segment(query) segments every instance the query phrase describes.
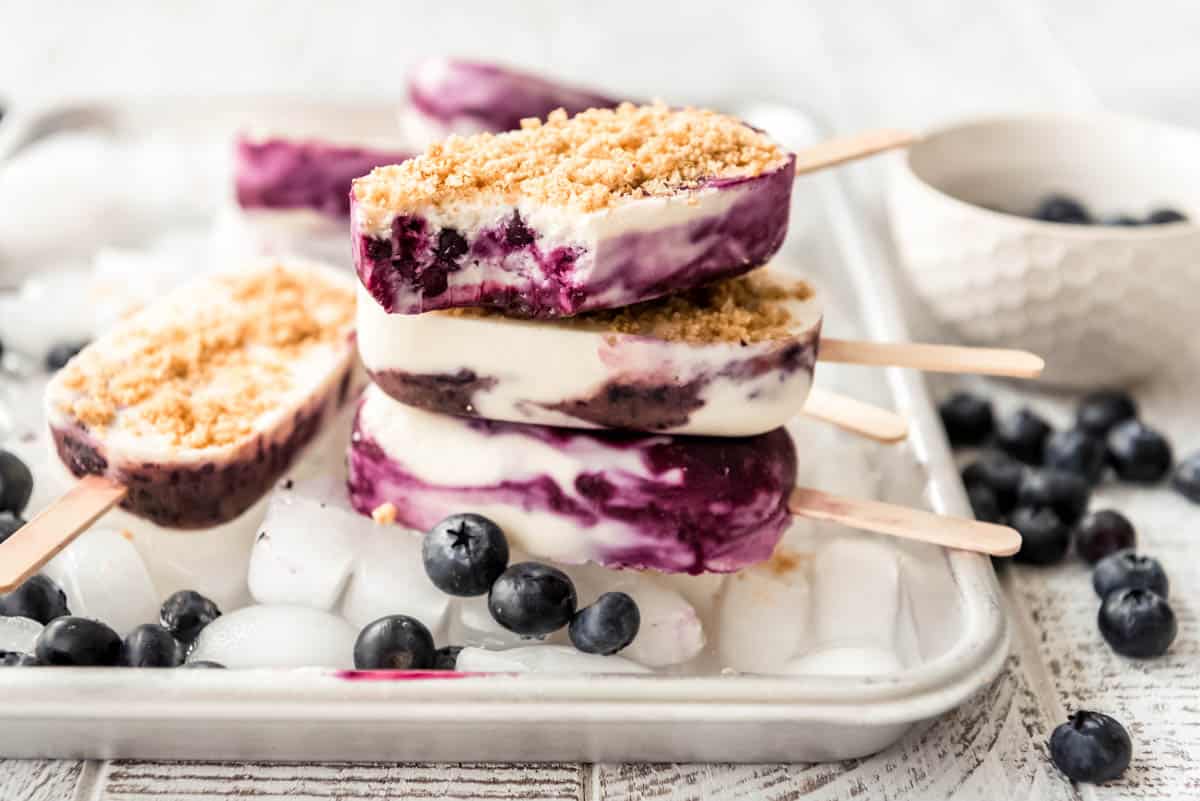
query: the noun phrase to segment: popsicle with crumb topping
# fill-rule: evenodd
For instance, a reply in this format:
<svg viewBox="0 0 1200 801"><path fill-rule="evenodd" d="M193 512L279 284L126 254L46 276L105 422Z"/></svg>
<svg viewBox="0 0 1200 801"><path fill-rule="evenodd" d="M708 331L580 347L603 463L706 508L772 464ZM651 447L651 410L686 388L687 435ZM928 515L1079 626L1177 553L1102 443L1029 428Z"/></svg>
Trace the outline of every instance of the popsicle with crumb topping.
<svg viewBox="0 0 1200 801"><path fill-rule="evenodd" d="M535 321L507 318L485 309L460 309L417 315L386 314L361 287L358 302L358 342L362 360L377 387L395 399L430 411L508 421L562 426L730 436L761 434L783 425L803 408L811 386L822 320L821 304L814 289L801 280L767 268L742 276L617 310L589 312L559 320Z"/></svg>
<svg viewBox="0 0 1200 801"><path fill-rule="evenodd" d="M787 230L795 158L761 132L733 118L710 111L624 104L615 109L591 109L569 118L562 110L551 113L545 122L526 119L520 131L452 138L401 164L381 167L354 182L351 194L351 222L356 271L369 294L388 313L411 314L456 307L490 307L514 317L547 318L571 316L589 310L617 308L747 272L764 263L780 248Z"/></svg>
<svg viewBox="0 0 1200 801"><path fill-rule="evenodd" d="M125 490L120 506L165 527L202 528L232 520L265 494L339 407L348 402L355 379L354 308L353 278L316 264L270 262L204 278L177 290L124 321L83 350L53 377L46 389L45 409L57 456L75 477L100 476Z"/></svg>
<svg viewBox="0 0 1200 801"><path fill-rule="evenodd" d="M400 404L372 385L364 394L354 426L348 457L350 502L361 513L423 531L452 514L474 511L499 523L515 546L537 557L573 564L591 562L611 567L652 569L669 573L730 572L768 558L795 514L890 534L997 553L1016 551L1020 538L1012 529L876 502L839 497L795 487L798 447L783 427L751 437L705 437L557 428L437 414Z"/></svg>

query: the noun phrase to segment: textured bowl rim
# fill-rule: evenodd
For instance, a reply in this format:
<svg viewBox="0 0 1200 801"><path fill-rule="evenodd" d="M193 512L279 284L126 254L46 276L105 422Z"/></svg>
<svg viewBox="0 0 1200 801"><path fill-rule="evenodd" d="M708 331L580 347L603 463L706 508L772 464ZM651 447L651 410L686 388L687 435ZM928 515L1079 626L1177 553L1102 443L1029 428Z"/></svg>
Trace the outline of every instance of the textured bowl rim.
<svg viewBox="0 0 1200 801"><path fill-rule="evenodd" d="M1200 155L1200 131L1141 116L1105 111L1055 112L999 113L963 118L928 129L904 152L901 162L905 175L929 193L949 203L1005 224L1026 226L1069 239L1087 239L1148 241L1158 239L1171 239L1200 235L1200 220L1191 219L1179 222L1137 226L1085 225L1045 221L993 209L967 201L944 190L940 186L925 179L912 165L913 156L933 141L962 133L966 129L1026 122L1072 123L1083 121L1096 121L1099 129L1112 125L1135 126L1154 131L1155 134L1189 138L1193 140L1196 150Z"/></svg>

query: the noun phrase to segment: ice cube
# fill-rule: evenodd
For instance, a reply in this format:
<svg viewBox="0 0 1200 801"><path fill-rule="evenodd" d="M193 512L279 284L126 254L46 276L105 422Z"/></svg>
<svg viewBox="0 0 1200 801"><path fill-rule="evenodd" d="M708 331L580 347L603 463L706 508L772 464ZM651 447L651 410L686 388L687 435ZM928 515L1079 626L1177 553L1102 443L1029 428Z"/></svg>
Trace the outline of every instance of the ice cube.
<svg viewBox="0 0 1200 801"><path fill-rule="evenodd" d="M814 612L814 642L821 647L840 645L866 646L893 652L901 604L901 579L897 550L887 542L868 536L842 535L828 542L817 551L812 565Z"/></svg>
<svg viewBox="0 0 1200 801"><path fill-rule="evenodd" d="M787 674L862 676L876 676L892 674L902 671L904 667L894 651L868 646L839 646L817 650L792 660L785 664L780 672Z"/></svg>
<svg viewBox="0 0 1200 801"><path fill-rule="evenodd" d="M86 271L54 269L34 275L23 282L17 293L0 296L0 341L40 362L54 345L61 343L80 343L88 341L96 335L89 295L90 276Z"/></svg>
<svg viewBox="0 0 1200 801"><path fill-rule="evenodd" d="M359 628L374 620L390 614L405 614L420 620L440 640L445 631L452 598L433 585L425 572L421 556L421 537L419 533L399 526L381 526L364 517L360 517L368 526L359 537L359 556L341 606L343 616Z"/></svg>
<svg viewBox="0 0 1200 801"><path fill-rule="evenodd" d="M703 650L706 640L703 624L692 605L676 590L656 582L654 573L629 570L613 570L593 565L566 567L576 585L580 608L590 604L602 593L619 591L628 594L638 605L640 616L640 629L634 641L620 652L621 656L650 667L663 667L690 661Z"/></svg>
<svg viewBox="0 0 1200 801"><path fill-rule="evenodd" d="M221 616L203 629L188 657L188 661L211 660L232 668L289 668L308 667L353 668L353 648L358 632L343 619L327 612L295 605L256 605L246 607Z"/></svg>
<svg viewBox="0 0 1200 801"><path fill-rule="evenodd" d="M617 655L605 656L583 653L570 646L560 645L529 645L501 651L497 651L467 646L459 653L456 669L463 672L564 673L570 674L591 673L650 673L650 669Z"/></svg>
<svg viewBox="0 0 1200 801"><path fill-rule="evenodd" d="M727 578L727 574L710 573L697 575L691 575L684 573L659 573L652 576L655 582L672 589L681 594L703 619L707 620L714 608Z"/></svg>
<svg viewBox="0 0 1200 801"><path fill-rule="evenodd" d="M791 659L804 650L810 642L811 632L810 614L812 590L809 570L811 559L806 553L795 551L785 545L779 547L768 562L738 572L728 578L720 606L718 648L721 665L742 672L777 673Z"/></svg>
<svg viewBox="0 0 1200 801"><path fill-rule="evenodd" d="M324 610L330 610L340 598L353 569L360 540L378 526L369 518L359 515L349 506L344 481L338 476L327 475L302 482L285 482L271 493L265 518L252 549L248 571L248 582L251 595L260 604L296 604Z"/></svg>
<svg viewBox="0 0 1200 801"><path fill-rule="evenodd" d="M533 640L522 636L503 627L492 617L488 608L487 595L474 597L457 599L453 606L449 628L449 641L454 644L472 646L496 650L528 646ZM565 628L550 635L547 639L559 642L565 641Z"/></svg>
<svg viewBox="0 0 1200 801"><path fill-rule="evenodd" d="M151 574L160 600L179 590L193 590L211 599L223 611L229 611L251 602L247 584L247 569L253 544L268 503L263 499L233 521L204 530L184 531L161 528L119 510L103 518L106 525L120 524L133 535L133 543L141 554Z"/></svg>
<svg viewBox="0 0 1200 801"><path fill-rule="evenodd" d="M33 654L36 641L43 628L41 623L25 617L8 617L0 616L0 652L19 652L29 654Z"/></svg>
<svg viewBox="0 0 1200 801"><path fill-rule="evenodd" d="M160 599L146 567L128 532L105 528L95 528L83 534L46 565L43 572L58 583L67 595L68 605L74 615L101 620L123 636L139 625L158 621Z"/></svg>

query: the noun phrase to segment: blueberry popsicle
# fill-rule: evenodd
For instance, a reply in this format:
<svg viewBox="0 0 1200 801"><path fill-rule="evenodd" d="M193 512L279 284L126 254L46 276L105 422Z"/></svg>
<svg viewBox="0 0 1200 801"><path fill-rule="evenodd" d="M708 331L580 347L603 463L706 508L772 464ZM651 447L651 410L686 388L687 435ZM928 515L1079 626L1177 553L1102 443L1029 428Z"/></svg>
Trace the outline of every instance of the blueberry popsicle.
<svg viewBox="0 0 1200 801"><path fill-rule="evenodd" d="M262 496L349 396L354 371L353 280L327 268L310 264L273 262L201 279L172 293L123 322L80 352L48 385L44 404L57 456L76 477L96 475L127 489L120 506L157 524L175 528L204 528L234 519Z"/></svg>
<svg viewBox="0 0 1200 801"><path fill-rule="evenodd" d="M388 313L411 314L454 307L487 306L517 317L552 318L623 306L741 274L766 262L780 247L786 234L795 158L758 131L733 118L710 111L624 104L615 109L590 109L571 118L557 110L544 122L525 120L520 131L452 138L401 164L378 168L354 182L351 197L351 223L356 271L369 294Z"/></svg>
<svg viewBox="0 0 1200 801"><path fill-rule="evenodd" d="M451 58L431 58L419 62L410 73L408 84L409 107L405 110L402 121L410 140L426 142L436 141L452 134L467 135L487 131L496 132L517 129L524 118L541 117L560 107L570 115L592 108L611 108L619 104L615 99L587 89L575 87L495 64Z"/></svg>
<svg viewBox="0 0 1200 801"><path fill-rule="evenodd" d="M729 436L759 435L783 425L803 408L811 384L823 314L815 291L802 280L767 269L622 309L593 312L555 321L532 321L504 317L486 309L461 309L417 315L386 314L361 288L358 303L358 342L362 360L377 386L396 400L431 411L517 422L588 428L608 428Z"/></svg>
<svg viewBox="0 0 1200 801"><path fill-rule="evenodd" d="M871 501L856 501L794 487L798 458L791 436L782 427L753 437L728 438L676 436L555 428L436 414L400 404L372 385L364 395L354 427L348 456L350 501L357 511L425 531L450 514L472 511L495 520L520 548L537 557L568 563L594 562L608 567L653 569L669 573L730 572L768 558L795 513L873 530L995 552L1015 552L1020 537L1009 528L949 518Z"/></svg>

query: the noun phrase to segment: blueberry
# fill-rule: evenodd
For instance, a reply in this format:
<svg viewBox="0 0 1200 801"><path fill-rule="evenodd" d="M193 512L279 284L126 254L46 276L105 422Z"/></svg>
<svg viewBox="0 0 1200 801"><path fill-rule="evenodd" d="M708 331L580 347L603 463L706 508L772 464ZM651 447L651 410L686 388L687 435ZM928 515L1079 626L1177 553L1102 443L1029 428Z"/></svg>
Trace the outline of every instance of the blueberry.
<svg viewBox="0 0 1200 801"><path fill-rule="evenodd" d="M52 347L45 357L44 363L47 369L51 371L57 371L63 367L89 343L85 342L79 342L61 343Z"/></svg>
<svg viewBox="0 0 1200 801"><path fill-rule="evenodd" d="M169 631L157 624L143 624L134 629L123 641L121 663L126 666L135 667L167 668L179 666L184 661L185 648Z"/></svg>
<svg viewBox="0 0 1200 801"><path fill-rule="evenodd" d="M1081 710L1069 716L1068 721L1058 726L1052 734L1049 744L1051 758L1057 768L1070 779L1077 782L1100 783L1111 781L1121 776L1130 763L1132 748L1130 737L1124 727L1109 715Z"/></svg>
<svg viewBox="0 0 1200 801"><path fill-rule="evenodd" d="M1179 464L1172 479L1172 487L1185 497L1193 502L1200 503L1200 451L1197 451L1186 458Z"/></svg>
<svg viewBox="0 0 1200 801"><path fill-rule="evenodd" d="M9 537L23 526L25 525L25 520L7 513L0 513L0 543L4 542Z"/></svg>
<svg viewBox="0 0 1200 801"><path fill-rule="evenodd" d="M458 657L463 648L462 646L446 646L436 650L432 667L433 670L455 671Z"/></svg>
<svg viewBox="0 0 1200 801"><path fill-rule="evenodd" d="M194 591L182 590L170 595L163 604L160 611L160 623L180 641L186 644L194 641L204 627L222 614L216 604L204 596Z"/></svg>
<svg viewBox="0 0 1200 801"><path fill-rule="evenodd" d="M1032 218L1048 222L1075 224L1087 224L1091 223L1091 217L1085 206L1077 200L1064 194L1053 194L1043 198L1034 211Z"/></svg>
<svg viewBox="0 0 1200 801"><path fill-rule="evenodd" d="M422 558L426 572L433 584L447 594L466 597L484 595L504 571L509 561L509 549L505 535L497 525L487 518L474 514L457 514L446 518L433 527L424 537L422 545Z"/></svg>
<svg viewBox="0 0 1200 801"><path fill-rule="evenodd" d="M11 592L0 596L0 615L27 617L45 625L53 620L70 614L65 593L53 580L43 574L37 574L28 579L16 589Z"/></svg>
<svg viewBox="0 0 1200 801"><path fill-rule="evenodd" d="M1108 555L1100 560L1093 571L1092 582L1096 594L1102 598L1116 590L1136 588L1151 590L1166 599L1169 594L1169 584L1167 576L1158 560L1152 557L1136 554L1132 549Z"/></svg>
<svg viewBox="0 0 1200 801"><path fill-rule="evenodd" d="M67 616L57 618L46 625L36 641L35 655L42 664L49 666L114 666L120 663L122 652L122 641L118 634L102 622L79 617Z"/></svg>
<svg viewBox="0 0 1200 801"><path fill-rule="evenodd" d="M558 630L570 622L576 611L577 598L575 589L569 577L557 568L537 563L525 562L510 566L494 583L489 594L488 604L492 617L502 626L521 635L539 637Z"/></svg>
<svg viewBox="0 0 1200 801"><path fill-rule="evenodd" d="M977 484L967 488L968 498L975 518L983 522L998 523L1003 522L1003 516L1000 511L995 492L984 484Z"/></svg>
<svg viewBox="0 0 1200 801"><path fill-rule="evenodd" d="M1087 481L1074 473L1045 468L1026 472L1021 481L1018 493L1018 505L1033 508L1050 507L1064 524L1071 527L1080 520L1087 511L1091 491Z"/></svg>
<svg viewBox="0 0 1200 801"><path fill-rule="evenodd" d="M994 429L993 412L991 402L977 395L959 391L941 403L938 408L940 416L950 442L955 446L968 446L979 445L986 441Z"/></svg>
<svg viewBox="0 0 1200 801"><path fill-rule="evenodd" d="M1091 484L1095 485L1101 480L1106 463L1106 449L1104 441L1080 428L1075 428L1052 434L1046 441L1043 462L1046 467L1072 472L1079 475Z"/></svg>
<svg viewBox="0 0 1200 801"><path fill-rule="evenodd" d="M1088 514L1076 527L1073 538L1076 552L1089 564L1093 564L1106 557L1119 551L1133 548L1136 544L1136 532L1130 521L1118 511L1105 509Z"/></svg>
<svg viewBox="0 0 1200 801"><path fill-rule="evenodd" d="M1001 419L996 428L995 443L997 447L1019 461L1032 465L1041 465L1045 443L1052 430L1049 424L1037 414L1026 408L1021 410L1010 416Z"/></svg>
<svg viewBox="0 0 1200 801"><path fill-rule="evenodd" d="M33 476L28 466L17 456L6 450L0 450L0 512L7 512L17 518L24 512L33 490Z"/></svg>
<svg viewBox="0 0 1200 801"><path fill-rule="evenodd" d="M1028 564L1043 565L1056 563L1064 557L1070 547L1070 529L1050 507L1042 508L1018 506L1009 518L1009 524L1023 536L1020 550L1013 557L1015 561Z"/></svg>
<svg viewBox="0 0 1200 801"><path fill-rule="evenodd" d="M0 651L0 667L14 667L37 666L41 664L34 655L26 653L13 651Z"/></svg>
<svg viewBox="0 0 1200 801"><path fill-rule="evenodd" d="M1135 218L1128 215L1118 215L1105 220L1104 224L1108 226L1119 227L1136 227L1142 224Z"/></svg>
<svg viewBox="0 0 1200 801"><path fill-rule="evenodd" d="M416 619L405 615L392 615L375 620L363 628L355 642L353 654L355 667L361 670L418 670L431 668L434 664L435 650L433 638L426 626Z"/></svg>
<svg viewBox="0 0 1200 801"><path fill-rule="evenodd" d="M1171 446L1162 434L1137 420L1127 420L1114 427L1109 433L1107 441L1108 458L1119 478L1125 481L1147 484L1158 483L1170 470L1173 458Z"/></svg>
<svg viewBox="0 0 1200 801"><path fill-rule="evenodd" d="M1138 411L1135 401L1129 394L1118 390L1101 390L1087 394L1081 401L1077 409L1076 418L1078 427L1094 436L1105 437L1116 424L1137 417Z"/></svg>
<svg viewBox="0 0 1200 801"><path fill-rule="evenodd" d="M965 467L962 472L962 479L968 489L978 485L985 486L993 492L1001 514L1008 514L1016 506L1018 491L1025 468L1018 462L1003 452L990 450L980 455L978 459Z"/></svg>
<svg viewBox="0 0 1200 801"><path fill-rule="evenodd" d="M1153 210L1146 220L1147 224L1164 224L1187 221L1188 217L1182 213L1176 210L1168 208Z"/></svg>
<svg viewBox="0 0 1200 801"><path fill-rule="evenodd" d="M569 637L578 650L586 653L606 655L614 654L629 645L637 635L640 625L640 613L636 602L627 594L620 592L610 592L602 595L591 605L579 611L572 619L569 625Z"/></svg>
<svg viewBox="0 0 1200 801"><path fill-rule="evenodd" d="M1105 596L1098 614L1098 623L1101 634L1112 649L1123 656L1138 658L1148 658L1160 656L1167 651L1177 635L1177 623L1174 612L1164 598L1151 590L1136 588L1114 590Z"/></svg>
<svg viewBox="0 0 1200 801"><path fill-rule="evenodd" d="M207 660L195 660L197 661L187 662L179 666L182 668L189 669L226 669L226 666L218 662Z"/></svg>

